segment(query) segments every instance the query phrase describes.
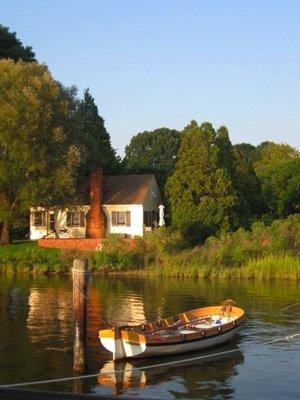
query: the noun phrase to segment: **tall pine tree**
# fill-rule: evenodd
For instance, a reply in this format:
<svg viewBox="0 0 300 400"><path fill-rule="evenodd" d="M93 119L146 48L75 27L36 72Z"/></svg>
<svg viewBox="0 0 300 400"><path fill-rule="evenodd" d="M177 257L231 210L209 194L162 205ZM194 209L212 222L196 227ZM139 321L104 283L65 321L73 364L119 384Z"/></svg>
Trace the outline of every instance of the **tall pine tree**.
<svg viewBox="0 0 300 400"><path fill-rule="evenodd" d="M172 222L178 226L188 223L197 221L206 226L228 230L232 225L234 221L234 208L236 204L236 197L228 170L222 164L221 159L220 150L216 143L217 135L211 124L205 123L200 126L193 120L183 131L181 144L174 174L168 179L166 190L171 212Z"/></svg>
<svg viewBox="0 0 300 400"><path fill-rule="evenodd" d="M81 175L88 175L90 170L100 166L104 168L105 172L111 172L116 169L118 162L115 151L112 147L109 134L106 129L104 123L104 119L99 114L97 106L88 89L85 90L83 100L79 102L76 118L76 134L78 143L82 153L83 161L81 165Z"/></svg>

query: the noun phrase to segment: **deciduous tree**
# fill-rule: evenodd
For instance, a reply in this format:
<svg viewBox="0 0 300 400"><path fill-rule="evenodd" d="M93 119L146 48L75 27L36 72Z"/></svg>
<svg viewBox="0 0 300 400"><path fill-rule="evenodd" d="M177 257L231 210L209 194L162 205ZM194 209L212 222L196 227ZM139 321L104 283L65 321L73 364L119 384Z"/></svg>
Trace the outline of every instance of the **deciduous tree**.
<svg viewBox="0 0 300 400"><path fill-rule="evenodd" d="M133 136L129 144L125 149L125 156L123 161L126 171L138 173L154 173L162 190L170 173L173 172L176 162L181 139L181 132L172 129L164 128L159 128L152 131L145 131Z"/></svg>
<svg viewBox="0 0 300 400"><path fill-rule="evenodd" d="M299 182L299 164L300 154L298 150L286 144L278 144L271 142L265 142L257 147L257 159L254 165L255 171L261 182L262 190L263 207L265 213L269 213L276 217L279 216L285 216L289 213L297 209L295 193L297 186L296 182Z"/></svg>
<svg viewBox="0 0 300 400"><path fill-rule="evenodd" d="M75 194L76 169L81 160L79 150L72 140L72 132L68 129L71 113L70 104L63 93L60 86L54 81L46 67L35 63L15 62L11 60L0 60L0 219L3 223L2 236L2 243L8 243L10 228L19 215L31 206L41 204L46 206L66 201Z"/></svg>

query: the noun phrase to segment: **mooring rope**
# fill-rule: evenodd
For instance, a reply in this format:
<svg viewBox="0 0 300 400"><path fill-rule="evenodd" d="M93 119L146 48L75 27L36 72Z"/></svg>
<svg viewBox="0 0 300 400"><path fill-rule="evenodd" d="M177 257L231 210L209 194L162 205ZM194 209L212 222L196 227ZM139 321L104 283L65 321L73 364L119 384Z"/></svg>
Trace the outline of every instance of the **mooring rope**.
<svg viewBox="0 0 300 400"><path fill-rule="evenodd" d="M71 270L72 274L76 273L85 274L83 275L88 274L89 276L88 280L89 278L90 280L90 274L89 270L79 270L75 268L72 268ZM88 298L75 282L73 279L73 288L74 286L76 290L87 300L88 300Z"/></svg>
<svg viewBox="0 0 300 400"><path fill-rule="evenodd" d="M87 300L88 300L88 298L84 293L78 286L74 281L73 284L73 285L83 297Z"/></svg>
<svg viewBox="0 0 300 400"><path fill-rule="evenodd" d="M300 301L296 302L288 306L284 307L280 309L282 311L292 308L295 306L300 304Z"/></svg>
<svg viewBox="0 0 300 400"><path fill-rule="evenodd" d="M147 370L160 367L182 364L187 362L191 362L210 358L238 352L244 349L242 347L240 348L234 349L200 356L187 359L173 361L151 365L109 372L103 372L102 375L109 375L129 372L133 372L142 370ZM0 390L5 388L22 387L40 384L45 384L71 381L79 379L84 379L93 378L99 376L99 372L91 374L75 376L63 378L51 379L39 381L35 381L18 383L5 385L0 385ZM295 334L281 337L276 339L271 340L258 344L259 346L266 345L276 343L282 341L288 341L300 336L300 332Z"/></svg>

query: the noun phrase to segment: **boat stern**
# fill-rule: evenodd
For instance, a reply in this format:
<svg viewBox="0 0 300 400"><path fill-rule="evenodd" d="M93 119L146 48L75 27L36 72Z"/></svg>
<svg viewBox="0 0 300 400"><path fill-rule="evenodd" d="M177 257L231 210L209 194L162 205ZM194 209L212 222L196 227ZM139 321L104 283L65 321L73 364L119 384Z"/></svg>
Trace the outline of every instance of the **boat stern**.
<svg viewBox="0 0 300 400"><path fill-rule="evenodd" d="M144 336L131 331L122 330L117 327L113 327L115 328L104 330L99 330L99 337L100 341L104 347L108 350L113 353L113 360L119 360L127 358L137 357L146 350L146 341Z"/></svg>

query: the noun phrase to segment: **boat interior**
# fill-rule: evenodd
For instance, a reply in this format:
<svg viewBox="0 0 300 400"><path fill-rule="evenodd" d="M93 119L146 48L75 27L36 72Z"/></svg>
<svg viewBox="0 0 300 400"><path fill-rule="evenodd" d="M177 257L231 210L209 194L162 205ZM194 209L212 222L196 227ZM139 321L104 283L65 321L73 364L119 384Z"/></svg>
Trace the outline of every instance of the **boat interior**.
<svg viewBox="0 0 300 400"><path fill-rule="evenodd" d="M243 320L244 312L241 308L232 306L232 303L227 300L228 303L224 302L222 306L217 306L200 308L182 313L175 316L163 319L160 319L154 322L132 327L122 327L123 332L134 333L141 335L145 338L146 342L155 342L169 340L174 340L184 336L191 339L200 336L204 337L232 329Z"/></svg>

